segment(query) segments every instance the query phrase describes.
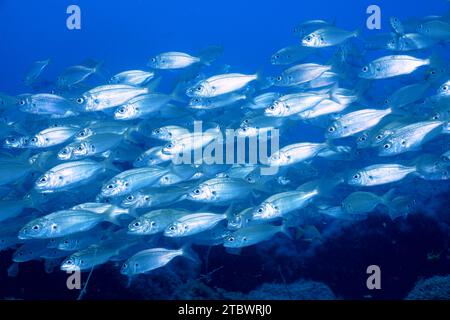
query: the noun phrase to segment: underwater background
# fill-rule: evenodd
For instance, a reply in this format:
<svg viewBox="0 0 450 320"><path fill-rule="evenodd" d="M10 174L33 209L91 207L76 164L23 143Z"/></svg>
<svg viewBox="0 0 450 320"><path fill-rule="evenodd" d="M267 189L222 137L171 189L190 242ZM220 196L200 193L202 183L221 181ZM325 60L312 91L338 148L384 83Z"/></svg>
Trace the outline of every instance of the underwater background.
<svg viewBox="0 0 450 320"><path fill-rule="evenodd" d="M126 1L0 0L0 92L13 96L33 92L51 91L52 83L64 69L88 59L101 60L109 76L128 69L146 69L149 58L161 52L172 51L195 53L211 44L223 46L223 53L214 64L229 65L233 71L248 74L259 72L267 76L278 74L285 66L272 66L269 59L278 49L301 42L293 33L294 26L303 21L317 19L331 21L340 28L347 30L359 29L366 37L390 31L389 18L393 16L402 19L432 15L446 15L450 7L450 2L441 0L413 1L335 1L329 0L301 1L297 0L263 1L240 0L218 1L195 0L187 1L130 0ZM292 240L280 234L265 242L244 249L238 254L229 254L223 246L193 246L202 261L201 266L192 267L189 261L178 258L165 267L134 278L130 285L128 277L119 274L120 264L114 262L95 267L82 299L402 299L407 298L450 299L450 193L448 180L419 183L417 197L421 202L406 215L393 220L384 212L374 212L361 221L342 222L328 216L314 223L320 234L317 238ZM20 263L18 274L8 275L14 248L0 251L0 299L77 299L80 290L67 290L67 274L57 267L48 274L41 260ZM48 59L52 60L42 77L42 86L33 89L24 85L23 78L34 61ZM288 129L290 140L323 141L323 131L301 126ZM77 4L81 10L81 30L69 30L66 26L67 6ZM367 7L374 4L381 8L381 30L366 29ZM377 264L381 270L381 290L368 290L366 268ZM415 55L424 58L436 52L448 60L448 44L442 44L432 51ZM388 51L364 51L361 65L383 55ZM374 100L383 101L388 85L377 87L370 93ZM325 62L331 55L321 53L316 60L310 57L310 61ZM160 90L168 92L170 85L164 82ZM394 78L391 83L398 87L402 79ZM174 71L167 74L167 79L177 76ZM96 86L102 82L95 78L90 80ZM413 184L413 179L399 183ZM37 178L29 177L28 185ZM8 185L13 189L18 185Z"/></svg>

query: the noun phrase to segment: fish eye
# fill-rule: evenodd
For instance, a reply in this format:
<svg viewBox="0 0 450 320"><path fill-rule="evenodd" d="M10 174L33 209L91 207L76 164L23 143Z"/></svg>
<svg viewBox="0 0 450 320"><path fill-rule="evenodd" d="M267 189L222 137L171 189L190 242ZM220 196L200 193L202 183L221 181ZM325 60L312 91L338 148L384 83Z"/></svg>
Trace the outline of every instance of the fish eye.
<svg viewBox="0 0 450 320"><path fill-rule="evenodd" d="M262 213L263 211L262 207L261 209L260 207L257 211L258 213Z"/></svg>
<svg viewBox="0 0 450 320"><path fill-rule="evenodd" d="M170 226L169 229L171 231L175 231L175 226Z"/></svg>
<svg viewBox="0 0 450 320"><path fill-rule="evenodd" d="M392 146L390 144L386 144L382 147L384 147L384 149L388 149Z"/></svg>
<svg viewBox="0 0 450 320"><path fill-rule="evenodd" d="M115 187L111 184L107 186L108 189L112 189Z"/></svg>
<svg viewBox="0 0 450 320"><path fill-rule="evenodd" d="M119 109L119 113L125 113L125 108L123 107Z"/></svg>
<svg viewBox="0 0 450 320"><path fill-rule="evenodd" d="M122 269L126 269L128 266L125 262L122 266Z"/></svg>
<svg viewBox="0 0 450 320"><path fill-rule="evenodd" d="M142 224L138 221L133 224L135 226L133 227L138 227Z"/></svg>
<svg viewBox="0 0 450 320"><path fill-rule="evenodd" d="M448 89L449 89L447 85L446 85L442 87L443 92L444 91L448 91Z"/></svg>
<svg viewBox="0 0 450 320"><path fill-rule="evenodd" d="M199 189L195 189L194 192L194 193L198 195L199 193L200 195L200 190Z"/></svg>
<svg viewBox="0 0 450 320"><path fill-rule="evenodd" d="M167 148L173 148L173 144L172 143L168 143L170 144L167 144Z"/></svg>
<svg viewBox="0 0 450 320"><path fill-rule="evenodd" d="M278 76L276 79L277 81L281 81L282 80L282 76Z"/></svg>
<svg viewBox="0 0 450 320"><path fill-rule="evenodd" d="M363 72L367 72L368 71L368 67L366 66L365 65L362 69Z"/></svg>
<svg viewBox="0 0 450 320"><path fill-rule="evenodd" d="M46 182L47 181L47 177L43 176L45 177L43 177L38 181L42 182Z"/></svg>
<svg viewBox="0 0 450 320"><path fill-rule="evenodd" d="M135 198L131 195L129 195L127 198L128 201L131 201Z"/></svg>
<svg viewBox="0 0 450 320"><path fill-rule="evenodd" d="M202 90L202 86L198 86L196 89L197 91L201 91Z"/></svg>
<svg viewBox="0 0 450 320"><path fill-rule="evenodd" d="M280 58L280 55L276 54L278 55L275 55L276 60L277 59Z"/></svg>
<svg viewBox="0 0 450 320"><path fill-rule="evenodd" d="M360 139L360 141L366 141L366 137L365 136L361 136Z"/></svg>
<svg viewBox="0 0 450 320"><path fill-rule="evenodd" d="M271 110L275 110L275 106L273 105L272 105L268 108Z"/></svg>
<svg viewBox="0 0 450 320"><path fill-rule="evenodd" d="M353 175L354 180L355 179L359 179L360 178L360 174L358 173L357 173Z"/></svg>
<svg viewBox="0 0 450 320"><path fill-rule="evenodd" d="M31 228L34 230L39 230L40 229L39 225L35 225Z"/></svg>
<svg viewBox="0 0 450 320"><path fill-rule="evenodd" d="M25 103L25 100L22 100L18 103L21 105L25 105L26 101Z"/></svg>
<svg viewBox="0 0 450 320"><path fill-rule="evenodd" d="M334 132L335 131L335 127L333 126L332 126L328 128L328 132Z"/></svg>
<svg viewBox="0 0 450 320"><path fill-rule="evenodd" d="M76 102L79 104L82 104L84 101L84 99L80 97L81 98L77 98Z"/></svg>
<svg viewBox="0 0 450 320"><path fill-rule="evenodd" d="M15 142L17 140L13 137L12 137L8 139L12 142Z"/></svg>
<svg viewBox="0 0 450 320"><path fill-rule="evenodd" d="M67 154L68 152L68 151L65 147L61 152L61 154Z"/></svg>
<svg viewBox="0 0 450 320"><path fill-rule="evenodd" d="M310 41L312 40L312 37L310 36L308 36L304 39L309 42Z"/></svg>
<svg viewBox="0 0 450 320"><path fill-rule="evenodd" d="M160 134L161 132L161 130L160 129L156 129L155 132L156 134Z"/></svg>
<svg viewBox="0 0 450 320"><path fill-rule="evenodd" d="M228 240L229 242L233 242L235 240L234 237L229 237Z"/></svg>
<svg viewBox="0 0 450 320"><path fill-rule="evenodd" d="M242 130L244 132L248 131L247 130L247 127L243 127Z"/></svg>
<svg viewBox="0 0 450 320"><path fill-rule="evenodd" d="M37 142L37 138L35 137L34 136L31 140L31 142Z"/></svg>
<svg viewBox="0 0 450 320"><path fill-rule="evenodd" d="M82 151L84 149L83 146L82 147L81 145L77 147L78 152L79 151Z"/></svg>

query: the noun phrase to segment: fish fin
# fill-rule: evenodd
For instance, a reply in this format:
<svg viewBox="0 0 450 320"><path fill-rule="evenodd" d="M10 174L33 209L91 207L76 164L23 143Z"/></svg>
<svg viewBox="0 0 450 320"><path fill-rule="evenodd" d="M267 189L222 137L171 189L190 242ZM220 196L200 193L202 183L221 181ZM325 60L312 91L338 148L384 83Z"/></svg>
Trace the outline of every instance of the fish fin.
<svg viewBox="0 0 450 320"><path fill-rule="evenodd" d="M159 77L152 79L149 83L145 85L145 89L146 88L148 93L153 92L154 92L161 82L162 78L163 77Z"/></svg>
<svg viewBox="0 0 450 320"><path fill-rule="evenodd" d="M394 195L396 190L394 189L396 188L392 188L384 194L381 198L384 204L389 207L388 203L390 202Z"/></svg>
<svg viewBox="0 0 450 320"><path fill-rule="evenodd" d="M191 246L189 243L181 248L182 254L184 257L192 261L197 264L201 263L200 262L200 260L196 252L192 250Z"/></svg>
<svg viewBox="0 0 450 320"><path fill-rule="evenodd" d="M234 209L235 207L234 203L231 203L227 209L224 214L226 215L227 220L231 220L234 216Z"/></svg>
<svg viewBox="0 0 450 320"><path fill-rule="evenodd" d="M174 88L170 96L172 101L183 103L187 103L188 102L184 93L184 87L182 83L178 83Z"/></svg>
<svg viewBox="0 0 450 320"><path fill-rule="evenodd" d="M286 235L289 239L293 240L293 238L289 229L289 225L285 223L283 223L280 227L280 232Z"/></svg>

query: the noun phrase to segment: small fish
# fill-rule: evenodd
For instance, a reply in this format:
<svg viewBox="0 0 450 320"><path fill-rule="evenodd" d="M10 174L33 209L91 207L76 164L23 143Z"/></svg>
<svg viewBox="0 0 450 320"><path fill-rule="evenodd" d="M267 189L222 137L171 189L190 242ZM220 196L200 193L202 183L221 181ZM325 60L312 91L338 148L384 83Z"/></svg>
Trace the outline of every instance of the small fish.
<svg viewBox="0 0 450 320"><path fill-rule="evenodd" d="M265 116L272 117L288 117L305 111L313 107L319 103L323 100L329 97L329 94L320 94L303 92L301 93L297 93L285 95L279 98L268 107L264 111Z"/></svg>
<svg viewBox="0 0 450 320"><path fill-rule="evenodd" d="M180 69L185 68L202 61L199 57L195 57L183 52L165 52L151 58L147 65L152 68L157 69Z"/></svg>
<svg viewBox="0 0 450 320"><path fill-rule="evenodd" d="M164 94L154 93L139 95L131 99L125 103L116 110L113 117L117 120L124 120L143 119L148 117L155 113L160 109L164 107L172 98L172 96Z"/></svg>
<svg viewBox="0 0 450 320"><path fill-rule="evenodd" d="M450 23L444 21L436 20L431 20L418 25L417 29L417 33L418 32L429 37L445 41L448 41L450 38Z"/></svg>
<svg viewBox="0 0 450 320"><path fill-rule="evenodd" d="M80 65L72 66L68 68L57 78L56 83L57 86L63 88L67 88L69 89L79 84L94 74L99 72L102 65L102 62L98 63L91 61L85 65Z"/></svg>
<svg viewBox="0 0 450 320"><path fill-rule="evenodd" d="M34 148L47 148L59 145L66 142L72 138L77 132L80 129L76 127L63 126L65 127L52 127L41 131L35 135L30 138L27 147Z"/></svg>
<svg viewBox="0 0 450 320"><path fill-rule="evenodd" d="M298 45L290 46L281 49L272 55L271 60L271 65L288 65L303 60L313 53L314 49Z"/></svg>
<svg viewBox="0 0 450 320"><path fill-rule="evenodd" d="M75 252L62 262L60 269L63 271L86 271L90 270L94 267L105 263L111 260L115 256L116 256L122 251L137 243L137 239L125 238L122 236L103 241L98 244L94 244L85 249Z"/></svg>
<svg viewBox="0 0 450 320"><path fill-rule="evenodd" d="M186 199L197 202L217 204L227 204L233 201L244 200L252 193L252 185L241 179L235 178L220 177L218 178L214 178L201 183L190 191L187 195Z"/></svg>
<svg viewBox="0 0 450 320"><path fill-rule="evenodd" d="M129 71L124 71L117 74L110 78L110 84L124 84L134 86L143 86L147 84L151 80L155 77L155 73L150 71L136 70L127 70Z"/></svg>
<svg viewBox="0 0 450 320"><path fill-rule="evenodd" d="M91 181L107 170L108 166L106 163L101 163L91 160L81 160L61 164L54 167L49 170L40 177L39 177L35 183L35 190L42 193L49 193L67 190L83 185Z"/></svg>
<svg viewBox="0 0 450 320"><path fill-rule="evenodd" d="M302 40L301 45L308 47L320 48L333 46L338 45L342 43L351 38L358 37L358 31L354 31L352 32L336 28L337 27L326 27L317 30L305 36Z"/></svg>
<svg viewBox="0 0 450 320"><path fill-rule="evenodd" d="M272 154L267 162L271 166L286 166L295 164L301 162L305 161L314 157L320 153L330 146L326 143L296 143L284 147L277 151Z"/></svg>
<svg viewBox="0 0 450 320"><path fill-rule="evenodd" d="M18 104L21 111L32 114L43 115L47 115L53 117L64 117L76 115L79 111L78 106L71 101L65 98L58 95L52 94L46 94L36 94L27 96L19 100Z"/></svg>
<svg viewBox="0 0 450 320"><path fill-rule="evenodd" d="M80 96L75 101L84 108L86 112L101 111L109 108L113 108L123 104L135 97L140 95L149 93L150 88L144 87L144 88L121 84L112 84L110 85L104 85L96 87L87 91Z"/></svg>
<svg viewBox="0 0 450 320"><path fill-rule="evenodd" d="M203 98L214 97L233 92L239 90L243 88L250 82L258 79L258 74L250 75L235 73L228 73L214 76L201 81L194 86L188 89L185 93L190 97L205 97Z"/></svg>
<svg viewBox="0 0 450 320"><path fill-rule="evenodd" d="M75 207L68 210L63 210L55 212L29 222L19 232L19 239L46 239L60 237L86 231L93 228L103 221L116 221L118 215L121 215L123 211L119 214L115 211L107 211L103 213L79 209Z"/></svg>
<svg viewBox="0 0 450 320"><path fill-rule="evenodd" d="M274 235L278 233L282 233L286 234L291 239L289 232L284 225L276 226L265 224L260 224L262 225L257 225L245 227L238 230L229 235L225 240L224 247L231 248L241 248L251 246L259 243L265 241L270 240Z"/></svg>
<svg viewBox="0 0 450 320"><path fill-rule="evenodd" d="M422 83L417 83L405 86L397 90L392 94L384 101L385 105L395 108L400 108L408 105L417 101L423 97L423 96L430 87L430 83L424 82Z"/></svg>
<svg viewBox="0 0 450 320"><path fill-rule="evenodd" d="M388 108L383 110L375 109L364 109L352 112L344 115L332 123L333 124L327 128L326 137L330 139L334 139L347 137L368 129L375 126L385 117L393 112L392 108Z"/></svg>
<svg viewBox="0 0 450 320"><path fill-rule="evenodd" d="M197 261L189 252L186 248L176 250L172 250L161 248L154 248L141 251L129 258L122 266L120 270L121 274L126 275L130 277L139 274L144 273L163 267L169 263L170 261L179 256L183 256L195 262Z"/></svg>
<svg viewBox="0 0 450 320"><path fill-rule="evenodd" d="M114 121L116 122L102 121L94 122L89 125L89 126L84 128L76 133L74 137L75 140L80 141L96 134L101 134L108 133L117 134L121 135L127 133L129 126L125 123Z"/></svg>
<svg viewBox="0 0 450 320"><path fill-rule="evenodd" d="M362 68L359 74L359 78L370 79L383 79L409 74L413 72L418 68L422 66L430 65L430 59L419 59L411 56L403 55L391 55L382 57L371 62L367 65Z"/></svg>
<svg viewBox="0 0 450 320"><path fill-rule="evenodd" d="M220 222L227 218L227 214L205 213L193 213L191 214L185 215L169 225L165 228L164 235L167 237L184 237L196 234L213 228Z"/></svg>
<svg viewBox="0 0 450 320"><path fill-rule="evenodd" d="M296 65L285 70L280 75L276 77L274 85L286 87L299 85L305 83L309 82L319 77L327 71L331 70L331 66L312 63L306 63L302 64Z"/></svg>
<svg viewBox="0 0 450 320"><path fill-rule="evenodd" d="M46 69L50 62L50 59L45 59L47 60L43 60L35 61L29 69L26 74L24 80L25 85L28 86L33 86L41 75L45 69Z"/></svg>
<svg viewBox="0 0 450 320"><path fill-rule="evenodd" d="M394 190L392 188L389 192L382 196L379 196L373 193L369 192L364 192L360 191L354 192L347 196L342 202L342 208L345 213L350 214L363 214L371 212L379 205L382 204L389 207L389 201L393 194Z"/></svg>
<svg viewBox="0 0 450 320"><path fill-rule="evenodd" d="M411 124L395 130L393 134L386 138L383 143L379 148L378 156L391 156L403 153L409 151L414 151L419 149L422 144L430 140L438 135L442 132L442 125L445 123L438 121L425 121Z"/></svg>
<svg viewBox="0 0 450 320"><path fill-rule="evenodd" d="M101 195L104 197L116 197L128 194L136 191L140 189L152 186L159 178L170 171L164 168L154 167L145 167L143 168L139 168L127 170L120 173L105 183L101 191Z"/></svg>
<svg viewBox="0 0 450 320"><path fill-rule="evenodd" d="M350 173L347 182L349 185L356 186L374 186L381 185L398 181L403 179L410 174L417 172L417 168L414 166L405 166L393 163L395 164L382 164L372 165L359 170L357 170L352 173Z"/></svg>
<svg viewBox="0 0 450 320"><path fill-rule="evenodd" d="M254 209L253 214L253 220L272 220L278 218L280 218L293 211L303 208L308 205L313 198L319 194L318 190L314 189L307 192L301 191L300 190L283 192L271 196L265 200L258 206Z"/></svg>

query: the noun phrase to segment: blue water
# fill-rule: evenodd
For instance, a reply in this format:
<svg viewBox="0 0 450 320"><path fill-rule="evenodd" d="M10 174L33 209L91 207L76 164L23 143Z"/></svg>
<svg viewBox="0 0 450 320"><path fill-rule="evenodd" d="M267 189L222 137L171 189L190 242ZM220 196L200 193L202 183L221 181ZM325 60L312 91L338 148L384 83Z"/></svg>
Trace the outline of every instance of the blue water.
<svg viewBox="0 0 450 320"><path fill-rule="evenodd" d="M300 22L311 19L333 20L338 27L348 30L361 29L366 36L389 31L389 16L403 18L445 14L449 8L448 2L440 0L413 1L338 1L326 0L306 1L290 0L268 1L231 0L227 1L209 1L203 0L179 1L130 0L126 1L0 0L0 91L14 96L31 90L23 84L23 76L34 61L50 58L51 63L43 76L48 81L54 80L65 68L90 58L103 62L108 73L114 74L123 70L145 68L150 57L164 51L178 51L194 53L211 44L223 45L224 53L216 63L230 65L232 71L247 73L261 72L269 76L285 68L270 66L270 56L280 48L298 43L292 32L294 26ZM449 192L434 198L431 186L429 192L430 208L393 222L385 215L375 215L363 221L341 226L341 233L327 237L327 227L332 221L325 220L318 228L325 232L324 239L320 244L301 241L292 241L278 235L275 241L256 248L247 248L239 255L227 254L223 247L197 247L199 255L208 257L208 264L203 263L199 270L191 270L187 261L175 261L166 269L141 277L129 287L126 279L118 271L121 265L107 264L95 270L84 298L91 299L231 298L214 290L219 287L225 291L245 294L267 283L293 283L301 279L312 280L326 284L339 299L403 299L420 278L450 274L450 264L448 248L450 237ZM0 298L33 299L75 299L80 291L66 289L66 274L56 269L52 274L45 274L40 260L20 264L19 275L9 278L6 271L11 263L12 250L0 253ZM366 9L371 3L380 6L382 15L382 29L373 31L365 29ZM368 290L366 286L366 267L372 264L380 265L382 272L382 290ZM81 30L67 30L66 25L66 7L76 3L81 9ZM323 139L319 130L309 132L292 130L290 139L309 137L311 141ZM448 181L436 183L448 188ZM438 49L448 53L448 45ZM173 289L178 288L179 292L174 296Z"/></svg>

